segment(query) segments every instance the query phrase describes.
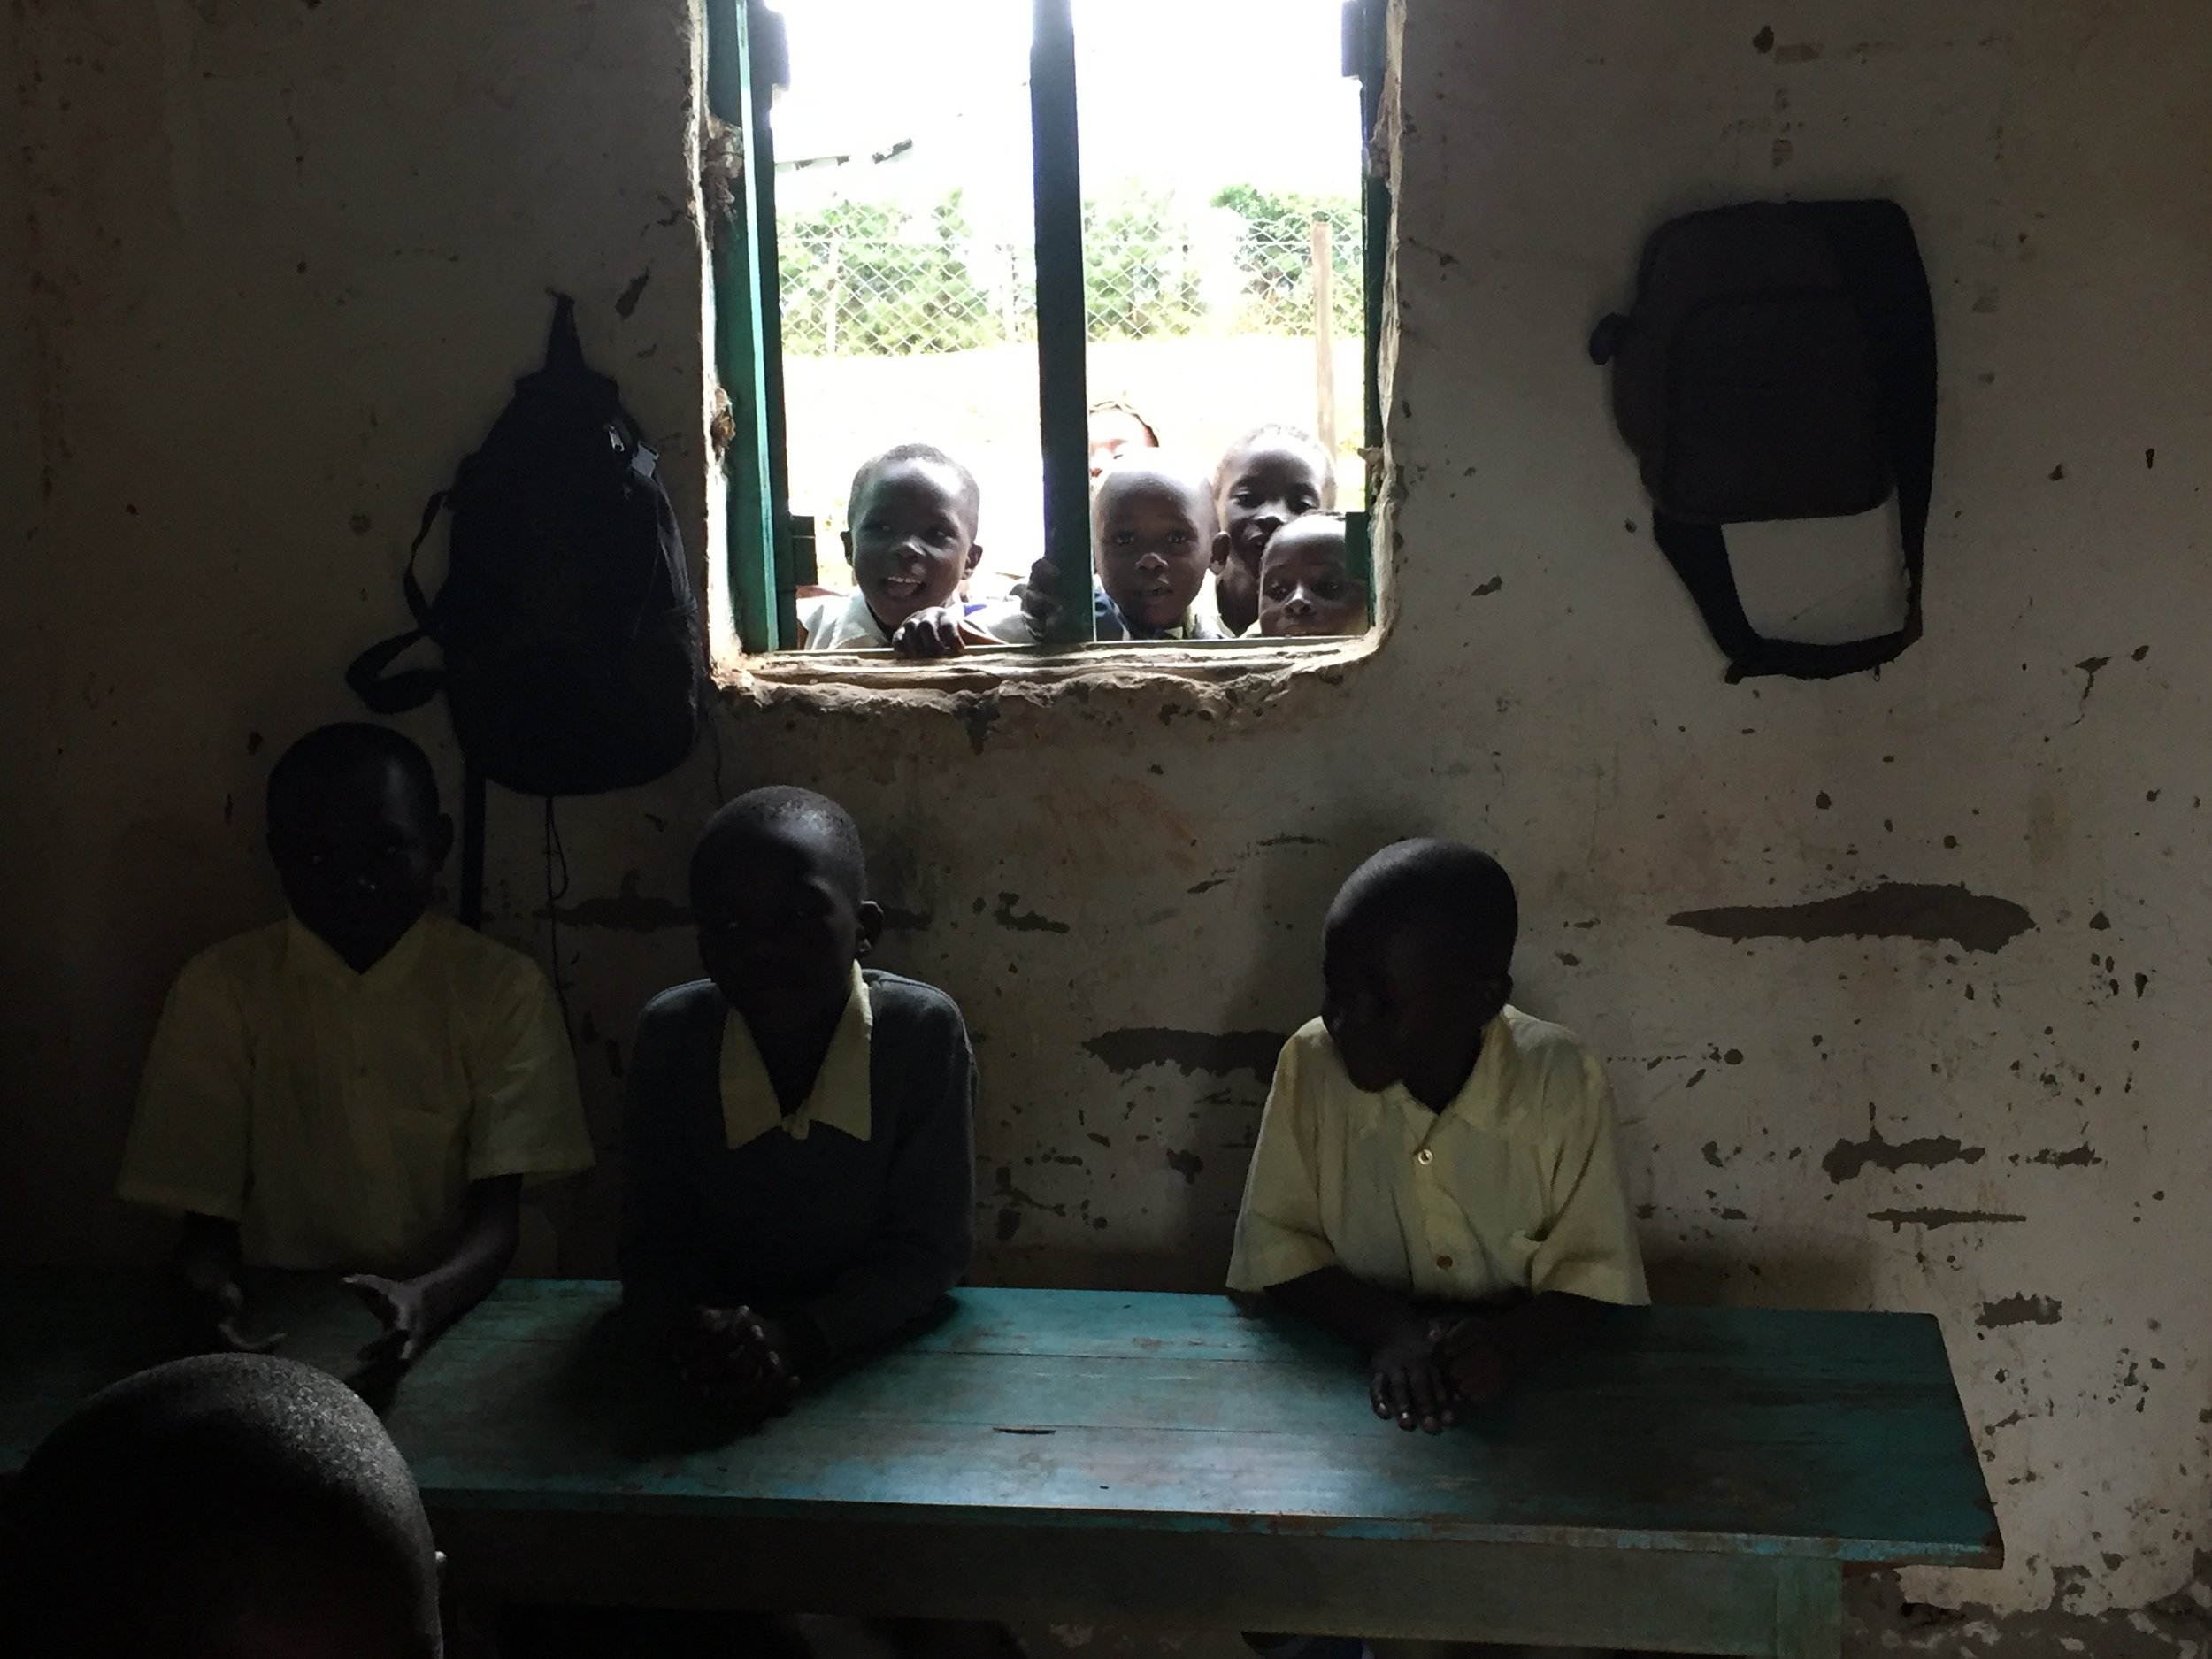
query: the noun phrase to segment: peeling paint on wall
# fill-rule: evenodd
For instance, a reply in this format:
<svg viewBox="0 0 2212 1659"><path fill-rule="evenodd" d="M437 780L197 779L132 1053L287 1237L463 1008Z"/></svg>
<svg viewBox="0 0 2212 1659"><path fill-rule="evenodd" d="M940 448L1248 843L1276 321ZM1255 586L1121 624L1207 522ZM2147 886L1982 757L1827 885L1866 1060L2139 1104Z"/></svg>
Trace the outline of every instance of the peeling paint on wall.
<svg viewBox="0 0 2212 1659"><path fill-rule="evenodd" d="M1288 1034L1271 1031L1240 1031L1215 1033L1146 1026L1104 1033L1084 1042L1082 1048L1115 1072L1125 1073L1147 1065L1171 1065L1186 1075L1201 1071L1221 1074L1247 1071L1264 1084L1270 1081Z"/></svg>
<svg viewBox="0 0 2212 1659"><path fill-rule="evenodd" d="M1971 952L1997 952L2036 926L2026 909L2010 901L1973 893L1962 885L1935 885L1892 882L1825 899L1786 905L1748 905L1678 912L1668 918L1671 925L1727 940L1781 939L1805 941L1848 937L1892 937L1955 943Z"/></svg>
<svg viewBox="0 0 2212 1659"><path fill-rule="evenodd" d="M633 869L620 876L617 894L580 900L568 906L556 906L553 912L565 926L639 932L691 927L692 918L687 904L641 893L641 874Z"/></svg>
<svg viewBox="0 0 2212 1659"><path fill-rule="evenodd" d="M1909 1166L1931 1168L1951 1163L1978 1164L1985 1156L1985 1148L1966 1146L1952 1136L1926 1136L1899 1143L1887 1142L1877 1127L1863 1141L1839 1141L1822 1160L1822 1167L1831 1180L1839 1184L1857 1178L1869 1165L1893 1173Z"/></svg>
<svg viewBox="0 0 2212 1659"><path fill-rule="evenodd" d="M2060 1323L2062 1317L2061 1302L2056 1298L2018 1294L1983 1303L1976 1322L1980 1327L1992 1329L2023 1325L2053 1325Z"/></svg>
<svg viewBox="0 0 2212 1659"><path fill-rule="evenodd" d="M1868 1220L1889 1224L1896 1230L1909 1225L1929 1228L2025 1222L2024 1214L1927 1207L1909 1210L1896 1209L1869 1212Z"/></svg>

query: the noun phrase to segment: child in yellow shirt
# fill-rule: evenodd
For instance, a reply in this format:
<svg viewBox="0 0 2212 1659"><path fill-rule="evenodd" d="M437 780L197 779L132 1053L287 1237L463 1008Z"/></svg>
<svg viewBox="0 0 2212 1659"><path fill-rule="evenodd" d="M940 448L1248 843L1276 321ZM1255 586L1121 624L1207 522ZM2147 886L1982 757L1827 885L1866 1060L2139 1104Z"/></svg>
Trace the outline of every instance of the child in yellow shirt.
<svg viewBox="0 0 2212 1659"><path fill-rule="evenodd" d="M399 1368L497 1284L516 1250L523 1179L574 1173L592 1163L565 1025L547 979L530 959L428 910L435 879L453 841L427 757L403 734L369 724L340 724L311 731L279 757L267 783L267 841L290 911L287 919L219 943L187 963L172 989L153 1040L118 1188L123 1199L183 1215L176 1269L200 1336L219 1347L266 1348L244 1329L239 1265L340 1271L387 1327L364 1359Z"/></svg>
<svg viewBox="0 0 2212 1659"><path fill-rule="evenodd" d="M1509 1006L1517 902L1507 873L1489 856L1458 843L1417 839L1384 849L1348 879L1329 911L1324 943L1324 1012L1293 1036L1279 1062L1248 1179L1227 1280L1356 1343L1367 1357L1371 1409L1403 1427L1439 1432L1457 1413L1495 1397L1526 1364L1568 1339L1589 1302L1640 1303L1648 1300L1634 1226L1622 1180L1609 1092L1600 1064L1571 1033Z"/></svg>

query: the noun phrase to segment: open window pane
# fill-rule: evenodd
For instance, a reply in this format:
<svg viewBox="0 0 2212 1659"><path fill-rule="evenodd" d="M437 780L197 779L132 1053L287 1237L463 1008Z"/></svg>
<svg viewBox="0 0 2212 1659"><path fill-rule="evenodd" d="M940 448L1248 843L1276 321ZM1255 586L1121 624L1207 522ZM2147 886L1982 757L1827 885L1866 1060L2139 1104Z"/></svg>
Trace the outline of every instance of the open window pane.
<svg viewBox="0 0 2212 1659"><path fill-rule="evenodd" d="M1342 0L1075 0L1094 459L1156 439L1163 456L1211 474L1243 434L1267 426L1302 434L1277 446L1305 450L1326 505L1350 511L1365 508L1361 127L1358 81L1345 78ZM1257 544L1282 503L1274 500L1228 516L1240 541L1219 578L1208 576L1191 608L1194 626L1211 613L1227 617L1227 633L1255 633ZM1138 607L1180 590L1155 567L1148 581L1119 578ZM1133 636L1155 632L1161 618L1130 618ZM1113 588L1110 548L1101 553L1102 580ZM1349 631L1367 626L1363 597Z"/></svg>
<svg viewBox="0 0 2212 1659"><path fill-rule="evenodd" d="M1042 549L1028 61L1031 0L777 0L788 31L790 83L774 105L776 214L790 509L815 521L816 588L849 595L855 582L839 534L848 529L849 485L860 462L899 444L932 444L971 468L980 486L982 561L967 583L976 603L1003 595Z"/></svg>

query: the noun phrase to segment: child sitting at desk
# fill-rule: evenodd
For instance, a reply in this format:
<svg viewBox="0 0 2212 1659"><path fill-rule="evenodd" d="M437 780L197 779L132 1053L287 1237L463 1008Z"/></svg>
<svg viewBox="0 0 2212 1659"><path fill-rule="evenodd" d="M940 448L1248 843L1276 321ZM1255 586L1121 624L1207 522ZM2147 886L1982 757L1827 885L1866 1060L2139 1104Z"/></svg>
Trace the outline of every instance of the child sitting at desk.
<svg viewBox="0 0 2212 1659"><path fill-rule="evenodd" d="M157 1366L96 1394L33 1453L17 1479L0 1494L0 1653L39 1659L126 1659L138 1655L346 1655L349 1659L436 1659L441 1651L438 1565L423 1507L407 1467L372 1409L344 1383L315 1369L273 1357L211 1355Z"/></svg>
<svg viewBox="0 0 2212 1659"><path fill-rule="evenodd" d="M226 1348L266 1348L243 1330L239 1264L339 1271L387 1326L363 1359L396 1369L496 1286L517 1248L522 1179L575 1173L593 1162L565 1023L545 976L529 958L429 911L434 880L453 841L427 757L403 734L372 724L336 724L310 732L279 757L267 780L267 841L290 916L203 951L180 972L155 1032L118 1188L123 1199L184 1215L177 1267L199 1336Z"/></svg>
<svg viewBox="0 0 2212 1659"><path fill-rule="evenodd" d="M1324 1013L1292 1036L1279 1063L1250 1167L1227 1281L1355 1343L1368 1358L1372 1409L1404 1428L1437 1432L1458 1412L1497 1396L1524 1367L1568 1337L1587 1302L1642 1303L1648 1296L1620 1170L1609 1094L1601 1065L1571 1034L1509 1006L1517 901L1507 873L1489 856L1458 843L1415 839L1386 848L1352 874L1330 908L1324 940Z"/></svg>
<svg viewBox="0 0 2212 1659"><path fill-rule="evenodd" d="M626 1302L653 1337L669 1341L684 1378L741 1420L780 1413L818 1368L882 1343L931 1310L964 1273L972 1245L971 1123L976 1077L964 1025L954 1002L930 986L859 965L883 926L882 910L867 898L864 857L854 820L833 801L800 788L769 787L731 801L707 822L691 858L690 892L706 979L662 993L641 1014L626 1089L622 1271Z"/></svg>

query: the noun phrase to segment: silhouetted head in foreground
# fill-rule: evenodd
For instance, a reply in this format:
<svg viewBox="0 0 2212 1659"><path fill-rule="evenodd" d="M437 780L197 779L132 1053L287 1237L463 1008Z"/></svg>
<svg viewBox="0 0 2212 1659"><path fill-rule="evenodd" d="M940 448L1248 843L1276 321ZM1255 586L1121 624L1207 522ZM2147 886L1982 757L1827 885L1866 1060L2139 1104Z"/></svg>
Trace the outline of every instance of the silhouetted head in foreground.
<svg viewBox="0 0 2212 1659"><path fill-rule="evenodd" d="M410 1471L373 1411L343 1383L307 1365L261 1356L216 1355L153 1367L96 1394L38 1448L0 1502L0 1654L10 1659L440 1659L438 1571L428 1524Z"/></svg>

